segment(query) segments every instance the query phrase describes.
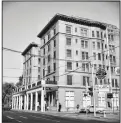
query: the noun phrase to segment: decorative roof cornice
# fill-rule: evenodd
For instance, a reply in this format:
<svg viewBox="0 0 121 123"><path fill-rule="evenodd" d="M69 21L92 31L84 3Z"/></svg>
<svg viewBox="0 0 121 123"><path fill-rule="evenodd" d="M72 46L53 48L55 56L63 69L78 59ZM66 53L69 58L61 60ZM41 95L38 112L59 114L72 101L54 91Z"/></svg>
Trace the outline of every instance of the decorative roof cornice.
<svg viewBox="0 0 121 123"><path fill-rule="evenodd" d="M33 42L31 43L30 43L27 47L22 53L23 57L32 47L37 47L39 46L35 43Z"/></svg>
<svg viewBox="0 0 121 123"><path fill-rule="evenodd" d="M55 24L58 20L62 20L68 22L70 22L78 24L90 26L94 27L98 27L104 30L105 30L108 25L109 24L99 22L97 21L92 20L78 17L69 16L60 14L56 14L48 23L37 36L40 38Z"/></svg>

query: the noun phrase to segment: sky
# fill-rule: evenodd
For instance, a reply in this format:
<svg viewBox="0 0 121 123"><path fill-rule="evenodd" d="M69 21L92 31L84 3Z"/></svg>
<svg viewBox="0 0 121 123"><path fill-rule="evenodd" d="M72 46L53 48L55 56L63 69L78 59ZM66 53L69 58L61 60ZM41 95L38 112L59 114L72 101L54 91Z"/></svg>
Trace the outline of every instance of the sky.
<svg viewBox="0 0 121 123"><path fill-rule="evenodd" d="M2 29L3 37L3 42L2 44L4 48L7 48L20 51L23 52L26 47L32 42L36 42L38 44L40 43L40 39L37 36L39 33L54 15L57 13L68 15L72 16L71 15L85 18L92 19L96 21L99 21L115 25L119 28L119 2L3 2L3 17L2 15L3 23L3 31ZM10 82L14 83L18 82L18 77L22 75L23 63L23 58L21 54L4 50L3 51L3 83L6 82Z"/></svg>

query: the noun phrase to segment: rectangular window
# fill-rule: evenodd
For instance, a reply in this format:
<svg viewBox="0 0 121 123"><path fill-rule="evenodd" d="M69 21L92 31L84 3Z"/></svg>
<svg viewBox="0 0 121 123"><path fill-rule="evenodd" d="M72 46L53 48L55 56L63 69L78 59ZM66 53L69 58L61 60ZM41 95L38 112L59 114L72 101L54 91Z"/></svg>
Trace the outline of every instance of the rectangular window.
<svg viewBox="0 0 121 123"><path fill-rule="evenodd" d="M45 38L43 40L45 45Z"/></svg>
<svg viewBox="0 0 121 123"><path fill-rule="evenodd" d="M82 52L82 60L86 60L84 59L88 60L88 52Z"/></svg>
<svg viewBox="0 0 121 123"><path fill-rule="evenodd" d="M45 55L45 47L43 50L43 54Z"/></svg>
<svg viewBox="0 0 121 123"><path fill-rule="evenodd" d="M86 53L86 60L88 60L88 52L84 52Z"/></svg>
<svg viewBox="0 0 121 123"><path fill-rule="evenodd" d="M56 63L53 63L53 68L55 72L56 69Z"/></svg>
<svg viewBox="0 0 121 123"><path fill-rule="evenodd" d="M40 72L40 67L38 67L38 72Z"/></svg>
<svg viewBox="0 0 121 123"><path fill-rule="evenodd" d="M99 31L97 31L97 38L99 38Z"/></svg>
<svg viewBox="0 0 121 123"><path fill-rule="evenodd" d="M38 75L38 80L40 80L40 75Z"/></svg>
<svg viewBox="0 0 121 123"><path fill-rule="evenodd" d="M103 51L103 47L104 47L102 42L102 49Z"/></svg>
<svg viewBox="0 0 121 123"><path fill-rule="evenodd" d="M55 76L53 76L53 80L55 83L56 79L55 81Z"/></svg>
<svg viewBox="0 0 121 123"><path fill-rule="evenodd" d="M85 48L88 48L88 43L89 42L85 41Z"/></svg>
<svg viewBox="0 0 121 123"><path fill-rule="evenodd" d="M92 42L93 46L93 49L95 49L95 42Z"/></svg>
<svg viewBox="0 0 121 123"><path fill-rule="evenodd" d="M50 32L48 35L48 41L50 38Z"/></svg>
<svg viewBox="0 0 121 123"><path fill-rule="evenodd" d="M95 37L94 32L93 30L92 33L92 37Z"/></svg>
<svg viewBox="0 0 121 123"><path fill-rule="evenodd" d="M76 50L76 55L78 55L78 50Z"/></svg>
<svg viewBox="0 0 121 123"><path fill-rule="evenodd" d="M84 40L81 40L81 47L84 48Z"/></svg>
<svg viewBox="0 0 121 123"><path fill-rule="evenodd" d="M48 44L48 53L50 50L50 44Z"/></svg>
<svg viewBox="0 0 121 123"><path fill-rule="evenodd" d="M38 58L38 64L40 64L40 58Z"/></svg>
<svg viewBox="0 0 121 123"><path fill-rule="evenodd" d="M50 55L48 55L48 62L50 62Z"/></svg>
<svg viewBox="0 0 121 123"><path fill-rule="evenodd" d="M85 52L82 52L82 60L86 59L85 58Z"/></svg>
<svg viewBox="0 0 121 123"><path fill-rule="evenodd" d="M97 78L95 78L95 85L98 85L97 80Z"/></svg>
<svg viewBox="0 0 121 123"><path fill-rule="evenodd" d="M45 70L43 68L43 78L45 75Z"/></svg>
<svg viewBox="0 0 121 123"><path fill-rule="evenodd" d="M66 38L66 45L71 45L71 38Z"/></svg>
<svg viewBox="0 0 121 123"><path fill-rule="evenodd" d="M111 67L111 73L113 73L113 67Z"/></svg>
<svg viewBox="0 0 121 123"><path fill-rule="evenodd" d="M102 85L103 84L101 79L100 81L100 85Z"/></svg>
<svg viewBox="0 0 121 123"><path fill-rule="evenodd" d="M81 36L82 36L86 37L87 35L87 29L81 29Z"/></svg>
<svg viewBox="0 0 121 123"><path fill-rule="evenodd" d="M83 86L86 86L86 79L84 75L83 78Z"/></svg>
<svg viewBox="0 0 121 123"><path fill-rule="evenodd" d="M56 47L56 39L54 39L54 47Z"/></svg>
<svg viewBox="0 0 121 123"><path fill-rule="evenodd" d="M105 57L103 53L102 55L103 60L104 62L104 57Z"/></svg>
<svg viewBox="0 0 121 123"><path fill-rule="evenodd" d="M72 62L67 62L67 70L72 70Z"/></svg>
<svg viewBox="0 0 121 123"><path fill-rule="evenodd" d="M101 53L98 53L98 60L101 60Z"/></svg>
<svg viewBox="0 0 121 123"><path fill-rule="evenodd" d="M97 68L97 65L95 63L94 65L94 70L98 69Z"/></svg>
<svg viewBox="0 0 121 123"><path fill-rule="evenodd" d="M48 73L50 73L50 66L48 66Z"/></svg>
<svg viewBox="0 0 121 123"><path fill-rule="evenodd" d="M101 40L103 37L103 35L101 31Z"/></svg>
<svg viewBox="0 0 121 123"><path fill-rule="evenodd" d="M43 59L43 65L45 65L45 59Z"/></svg>
<svg viewBox="0 0 121 123"><path fill-rule="evenodd" d="M75 32L77 32L77 28L75 28Z"/></svg>
<svg viewBox="0 0 121 123"><path fill-rule="evenodd" d="M114 55L113 57L113 61L115 64L116 60L116 57Z"/></svg>
<svg viewBox="0 0 121 123"><path fill-rule="evenodd" d="M76 64L76 67L78 67L78 61Z"/></svg>
<svg viewBox="0 0 121 123"><path fill-rule="evenodd" d="M54 31L54 36L56 33L56 28L54 28L53 33Z"/></svg>
<svg viewBox="0 0 121 123"><path fill-rule="evenodd" d="M85 71L85 63L82 63L82 71Z"/></svg>
<svg viewBox="0 0 121 123"><path fill-rule="evenodd" d="M56 59L56 51L54 51L54 59Z"/></svg>
<svg viewBox="0 0 121 123"><path fill-rule="evenodd" d="M72 85L72 75L67 75L67 85Z"/></svg>
<svg viewBox="0 0 121 123"><path fill-rule="evenodd" d="M117 79L115 79L115 87L119 87Z"/></svg>
<svg viewBox="0 0 121 123"><path fill-rule="evenodd" d="M71 54L71 50L68 49L67 52L67 57L71 57L72 55Z"/></svg>
<svg viewBox="0 0 121 123"><path fill-rule="evenodd" d="M93 57L95 61L96 59L96 53L93 53Z"/></svg>
<svg viewBox="0 0 121 123"><path fill-rule="evenodd" d="M112 87L114 87L114 79L112 79Z"/></svg>
<svg viewBox="0 0 121 123"><path fill-rule="evenodd" d="M100 49L100 42L97 42L97 49Z"/></svg>
<svg viewBox="0 0 121 123"><path fill-rule="evenodd" d="M71 26L66 26L66 33L71 34Z"/></svg>

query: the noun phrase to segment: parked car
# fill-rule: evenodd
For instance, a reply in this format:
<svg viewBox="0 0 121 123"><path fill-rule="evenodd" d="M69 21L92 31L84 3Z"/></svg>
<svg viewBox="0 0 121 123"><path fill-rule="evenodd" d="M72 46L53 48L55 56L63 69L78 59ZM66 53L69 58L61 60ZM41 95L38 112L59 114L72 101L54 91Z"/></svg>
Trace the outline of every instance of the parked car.
<svg viewBox="0 0 121 123"><path fill-rule="evenodd" d="M80 109L80 113L83 112L84 112L87 113L85 112L89 113L93 113L94 111L94 106L86 106L88 107L84 107ZM103 112L107 110L103 107L97 107L96 105L96 109L95 109L97 113L105 113Z"/></svg>
<svg viewBox="0 0 121 123"><path fill-rule="evenodd" d="M2 106L2 110L5 111L7 111L11 110L11 106Z"/></svg>

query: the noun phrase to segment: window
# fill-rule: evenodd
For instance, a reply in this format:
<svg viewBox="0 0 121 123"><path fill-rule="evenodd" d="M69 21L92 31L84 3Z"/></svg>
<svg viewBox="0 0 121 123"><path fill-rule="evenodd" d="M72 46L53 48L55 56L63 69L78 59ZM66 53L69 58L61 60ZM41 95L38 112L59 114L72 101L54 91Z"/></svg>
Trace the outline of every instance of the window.
<svg viewBox="0 0 121 123"><path fill-rule="evenodd" d="M92 33L92 37L95 37L94 32L93 30Z"/></svg>
<svg viewBox="0 0 121 123"><path fill-rule="evenodd" d="M104 54L102 54L103 62L104 60Z"/></svg>
<svg viewBox="0 0 121 123"><path fill-rule="evenodd" d="M95 49L95 42L92 42L93 46L93 49Z"/></svg>
<svg viewBox="0 0 121 123"><path fill-rule="evenodd" d="M119 87L117 79L115 79L115 87Z"/></svg>
<svg viewBox="0 0 121 123"><path fill-rule="evenodd" d="M89 64L87 63L82 63L82 71L88 72L89 70Z"/></svg>
<svg viewBox="0 0 121 123"><path fill-rule="evenodd" d="M83 29L82 27L81 32L81 36L85 36L83 37L87 36L87 29Z"/></svg>
<svg viewBox="0 0 121 123"><path fill-rule="evenodd" d="M93 53L94 60L96 60L96 53Z"/></svg>
<svg viewBox="0 0 121 123"><path fill-rule="evenodd" d="M45 59L43 59L43 65L45 65Z"/></svg>
<svg viewBox="0 0 121 123"><path fill-rule="evenodd" d="M50 66L48 66L48 73L50 73Z"/></svg>
<svg viewBox="0 0 121 123"><path fill-rule="evenodd" d="M76 55L78 55L78 50L76 50Z"/></svg>
<svg viewBox="0 0 121 123"><path fill-rule="evenodd" d="M100 42L97 42L97 49L100 49Z"/></svg>
<svg viewBox="0 0 121 123"><path fill-rule="evenodd" d="M103 42L102 44L102 50L103 48Z"/></svg>
<svg viewBox="0 0 121 123"><path fill-rule="evenodd" d="M107 45L105 43L105 49L107 49Z"/></svg>
<svg viewBox="0 0 121 123"><path fill-rule="evenodd" d="M53 68L55 72L56 69L56 63L53 63Z"/></svg>
<svg viewBox="0 0 121 123"><path fill-rule="evenodd" d="M101 40L103 37L103 35L101 31Z"/></svg>
<svg viewBox="0 0 121 123"><path fill-rule="evenodd" d="M107 84L106 79L104 79L104 84Z"/></svg>
<svg viewBox="0 0 121 123"><path fill-rule="evenodd" d="M66 26L66 33L71 34L71 26Z"/></svg>
<svg viewBox="0 0 121 123"><path fill-rule="evenodd" d="M84 48L84 40L81 40L81 47Z"/></svg>
<svg viewBox="0 0 121 123"><path fill-rule="evenodd" d="M84 48L88 48L88 41L81 40L81 47Z"/></svg>
<svg viewBox="0 0 121 123"><path fill-rule="evenodd" d="M54 31L54 36L56 33L56 28L54 28L53 33Z"/></svg>
<svg viewBox="0 0 121 123"><path fill-rule="evenodd" d="M85 76L83 76L83 86L89 86L90 85L89 81L89 77Z"/></svg>
<svg viewBox="0 0 121 123"><path fill-rule="evenodd" d="M111 67L111 73L113 73L113 67Z"/></svg>
<svg viewBox="0 0 121 123"><path fill-rule="evenodd" d="M50 44L48 44L48 53L50 50Z"/></svg>
<svg viewBox="0 0 121 123"><path fill-rule="evenodd" d="M67 70L72 70L72 62L67 62Z"/></svg>
<svg viewBox="0 0 121 123"><path fill-rule="evenodd" d="M116 60L116 57L114 55L113 57L113 61L115 64Z"/></svg>
<svg viewBox="0 0 121 123"><path fill-rule="evenodd" d="M98 60L101 60L101 53L98 53Z"/></svg>
<svg viewBox="0 0 121 123"><path fill-rule="evenodd" d="M99 68L103 67L101 66L103 65L99 64Z"/></svg>
<svg viewBox="0 0 121 123"><path fill-rule="evenodd" d="M67 85L72 85L72 75L67 75Z"/></svg>
<svg viewBox="0 0 121 123"><path fill-rule="evenodd" d="M77 32L77 28L75 28L75 32Z"/></svg>
<svg viewBox="0 0 121 123"><path fill-rule="evenodd" d="M112 79L112 87L114 87L114 79Z"/></svg>
<svg viewBox="0 0 121 123"><path fill-rule="evenodd" d="M48 35L48 41L50 38L50 32Z"/></svg>
<svg viewBox="0 0 121 123"><path fill-rule="evenodd" d="M106 58L107 60L107 56L106 54Z"/></svg>
<svg viewBox="0 0 121 123"><path fill-rule="evenodd" d="M97 78L95 78L95 85L98 85L97 80Z"/></svg>
<svg viewBox="0 0 121 123"><path fill-rule="evenodd" d="M82 71L85 71L85 63L82 63Z"/></svg>
<svg viewBox="0 0 121 123"><path fill-rule="evenodd" d="M71 57L71 50L68 49L67 52L67 57Z"/></svg>
<svg viewBox="0 0 121 123"><path fill-rule="evenodd" d="M55 83L56 79L55 81L55 76L53 76L53 80Z"/></svg>
<svg viewBox="0 0 121 123"><path fill-rule="evenodd" d="M76 43L78 43L78 39L75 39Z"/></svg>
<svg viewBox="0 0 121 123"><path fill-rule="evenodd" d="M56 51L54 51L54 59L56 59Z"/></svg>
<svg viewBox="0 0 121 123"><path fill-rule="evenodd" d="M66 100L66 103L65 101L66 105L66 108L70 107L68 108L73 107L73 109L75 105L74 104L74 91L66 91L66 96L65 94L66 98L65 96Z"/></svg>
<svg viewBox="0 0 121 123"><path fill-rule="evenodd" d="M45 70L43 68L43 78L45 75Z"/></svg>
<svg viewBox="0 0 121 123"><path fill-rule="evenodd" d="M102 85L103 84L101 79L100 81L100 85Z"/></svg>
<svg viewBox="0 0 121 123"><path fill-rule="evenodd" d="M38 64L40 64L40 58L38 58Z"/></svg>
<svg viewBox="0 0 121 123"><path fill-rule="evenodd" d="M76 62L76 67L78 67L78 62Z"/></svg>
<svg viewBox="0 0 121 123"><path fill-rule="evenodd" d="M95 71L97 66L95 63L94 66Z"/></svg>
<svg viewBox="0 0 121 123"><path fill-rule="evenodd" d="M104 38L106 38L106 33L104 33Z"/></svg>
<svg viewBox="0 0 121 123"><path fill-rule="evenodd" d="M38 67L38 72L40 72L40 67Z"/></svg>
<svg viewBox="0 0 121 123"><path fill-rule="evenodd" d="M43 40L45 45L45 38Z"/></svg>
<svg viewBox="0 0 121 123"><path fill-rule="evenodd" d="M99 31L97 31L97 38L99 38Z"/></svg>
<svg viewBox="0 0 121 123"><path fill-rule="evenodd" d="M45 47L43 50L43 54L45 55Z"/></svg>
<svg viewBox="0 0 121 123"><path fill-rule="evenodd" d="M82 60L86 60L84 59L88 60L88 52L82 52Z"/></svg>
<svg viewBox="0 0 121 123"><path fill-rule="evenodd" d="M56 47L56 40L54 38L54 47Z"/></svg>
<svg viewBox="0 0 121 123"><path fill-rule="evenodd" d="M40 80L40 75L38 75L38 80Z"/></svg>
<svg viewBox="0 0 121 123"><path fill-rule="evenodd" d="M71 45L71 38L66 38L66 45Z"/></svg>
<svg viewBox="0 0 121 123"><path fill-rule="evenodd" d="M50 55L48 55L48 62L50 62Z"/></svg>

